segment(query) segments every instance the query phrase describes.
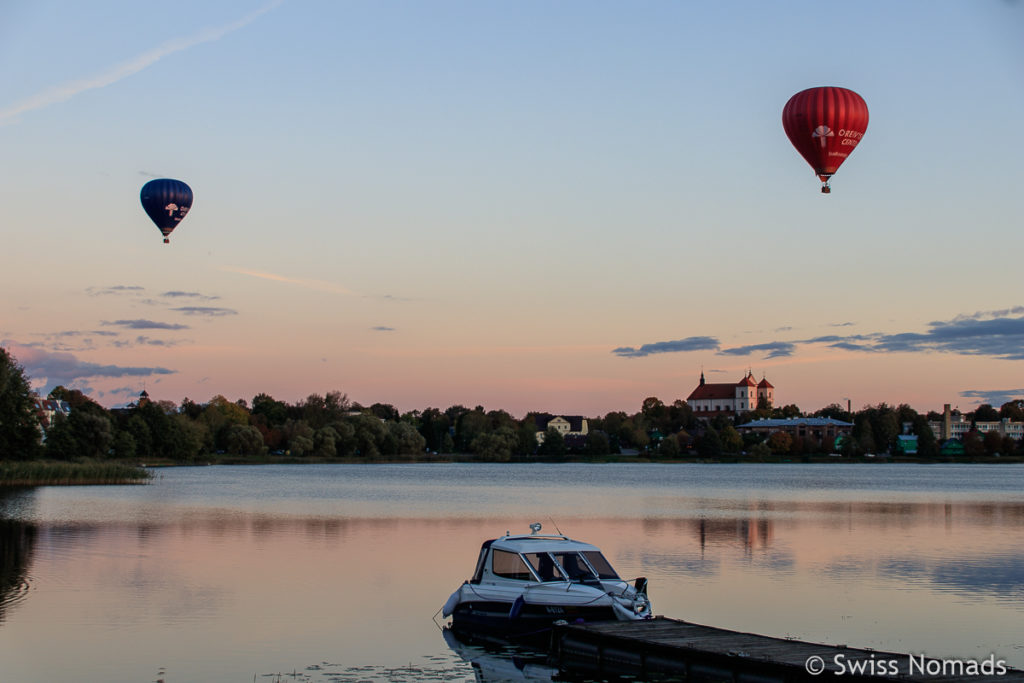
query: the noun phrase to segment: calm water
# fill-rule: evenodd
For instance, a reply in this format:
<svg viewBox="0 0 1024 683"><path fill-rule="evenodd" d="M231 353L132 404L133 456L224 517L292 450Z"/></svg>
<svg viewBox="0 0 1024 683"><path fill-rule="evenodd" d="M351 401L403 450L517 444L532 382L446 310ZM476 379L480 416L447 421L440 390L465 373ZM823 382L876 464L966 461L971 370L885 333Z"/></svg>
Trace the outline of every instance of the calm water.
<svg viewBox="0 0 1024 683"><path fill-rule="evenodd" d="M547 679L552 672L539 664L517 669L511 658L450 647L431 617L473 568L480 542L508 531L525 532L531 521L601 546L623 577L647 576L656 613L701 623L773 635L946 657L997 657L1024 668L1024 466L834 465L537 465L412 465L165 468L151 486L47 488L0 494L0 681L278 681L288 681L463 680L510 675Z"/></svg>

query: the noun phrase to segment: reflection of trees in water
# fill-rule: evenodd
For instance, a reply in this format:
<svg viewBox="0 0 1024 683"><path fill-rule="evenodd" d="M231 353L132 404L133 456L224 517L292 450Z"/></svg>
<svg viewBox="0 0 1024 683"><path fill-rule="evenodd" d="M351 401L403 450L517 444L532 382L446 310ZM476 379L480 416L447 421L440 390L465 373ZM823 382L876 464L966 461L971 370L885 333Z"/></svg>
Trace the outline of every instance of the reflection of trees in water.
<svg viewBox="0 0 1024 683"><path fill-rule="evenodd" d="M36 543L37 527L21 522L0 519L0 622L4 622L7 609L21 600L28 592L27 572Z"/></svg>

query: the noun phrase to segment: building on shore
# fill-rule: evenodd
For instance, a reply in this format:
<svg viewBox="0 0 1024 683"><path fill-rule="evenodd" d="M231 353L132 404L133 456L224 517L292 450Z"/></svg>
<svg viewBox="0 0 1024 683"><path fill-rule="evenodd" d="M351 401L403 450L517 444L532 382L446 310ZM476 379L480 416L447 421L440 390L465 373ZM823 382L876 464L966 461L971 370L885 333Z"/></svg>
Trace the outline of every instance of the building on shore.
<svg viewBox="0 0 1024 683"><path fill-rule="evenodd" d="M543 443L547 429L556 429L568 443L574 443L580 440L584 442L589 431L587 418L580 416L557 416L549 414L538 414L534 417L537 429L536 436L538 445Z"/></svg>
<svg viewBox="0 0 1024 683"><path fill-rule="evenodd" d="M929 426L938 441L942 444L950 439L961 440L972 428L983 435L992 432L996 432L1003 436L1008 436L1018 441L1024 439L1024 423L1012 421L1008 417L997 421L977 421L972 423L957 409L951 409L950 404L945 404L941 421L929 421Z"/></svg>
<svg viewBox="0 0 1024 683"><path fill-rule="evenodd" d="M777 418L757 420L736 426L736 430L742 434L747 433L756 433L766 438L776 432L785 432L794 437L810 438L822 443L832 445L837 437L851 434L854 424L830 418L796 417L794 418Z"/></svg>
<svg viewBox="0 0 1024 683"><path fill-rule="evenodd" d="M732 417L758 408L759 404L770 407L774 404L774 386L764 378L759 382L755 382L752 373L748 372L738 383L707 383L702 370L698 385L687 398L686 402L697 417L708 418L720 415Z"/></svg>

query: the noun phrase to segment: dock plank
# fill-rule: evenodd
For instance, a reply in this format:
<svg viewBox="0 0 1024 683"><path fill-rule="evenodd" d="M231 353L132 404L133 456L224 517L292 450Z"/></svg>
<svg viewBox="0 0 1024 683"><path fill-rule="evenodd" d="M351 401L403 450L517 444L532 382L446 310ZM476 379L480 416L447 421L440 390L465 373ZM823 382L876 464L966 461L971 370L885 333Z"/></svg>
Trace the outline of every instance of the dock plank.
<svg viewBox="0 0 1024 683"><path fill-rule="evenodd" d="M823 680L822 675L834 680L837 674L845 681L892 681L940 683L969 681L973 683L1024 683L1024 672L1008 668L1003 674L960 675L956 662L947 663L953 669L937 668L943 660L925 659L934 674L920 670L918 657L913 663L907 654L814 643L721 629L679 620L660 617L643 621L556 625L552 636L551 659L565 669L644 676L650 673L685 675L697 680L711 680L720 675L736 680L767 681L786 683ZM808 662L811 658L823 668L816 675L808 672Z"/></svg>

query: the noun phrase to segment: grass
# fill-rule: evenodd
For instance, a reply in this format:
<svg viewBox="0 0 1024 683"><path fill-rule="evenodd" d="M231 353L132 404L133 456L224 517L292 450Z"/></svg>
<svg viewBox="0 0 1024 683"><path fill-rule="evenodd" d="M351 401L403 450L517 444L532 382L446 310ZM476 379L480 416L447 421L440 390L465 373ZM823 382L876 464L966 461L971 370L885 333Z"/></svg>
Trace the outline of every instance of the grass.
<svg viewBox="0 0 1024 683"><path fill-rule="evenodd" d="M78 462L35 461L1 461L0 466L0 487L7 486L95 485L148 483L153 475L142 467L120 463L88 461Z"/></svg>

